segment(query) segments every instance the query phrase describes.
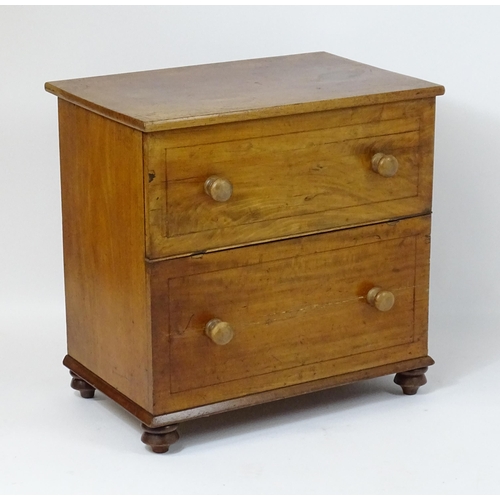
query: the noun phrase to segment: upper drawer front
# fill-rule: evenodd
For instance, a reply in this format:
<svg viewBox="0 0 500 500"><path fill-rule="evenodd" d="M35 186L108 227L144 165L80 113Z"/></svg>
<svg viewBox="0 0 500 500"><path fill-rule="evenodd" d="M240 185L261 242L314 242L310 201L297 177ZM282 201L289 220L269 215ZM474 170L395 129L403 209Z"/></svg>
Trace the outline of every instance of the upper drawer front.
<svg viewBox="0 0 500 500"><path fill-rule="evenodd" d="M428 100L329 112L149 135L147 153L149 178L150 240L149 257L157 257L185 254L325 230L343 226L390 219L429 211L432 162L433 102ZM205 181L212 176L226 179L232 184L233 192L227 201L215 201L204 190ZM399 166L393 177L386 177L372 170L372 157L379 153L395 156Z"/></svg>
<svg viewBox="0 0 500 500"><path fill-rule="evenodd" d="M406 220L392 225L382 224L192 257L170 260L153 264L152 283L154 355L158 357L157 365L169 370L155 376L170 404L188 399L190 404L197 405L284 386L297 377L302 381L332 376L339 367L347 372L364 368L356 356L371 360L375 365L410 358L409 352L422 340L426 319L429 219L425 217ZM204 333L206 325L215 317L230 324L234 331L234 338L226 345L218 345ZM383 312L367 302L367 292L377 286L393 294L395 302L392 308ZM420 346L419 356L425 354L425 347ZM351 366L342 366L349 357Z"/></svg>
<svg viewBox="0 0 500 500"><path fill-rule="evenodd" d="M167 228L169 237L224 228L231 228L263 221L276 221L284 218L301 216L354 206L360 206L390 200L410 198L417 195L418 175L419 122L415 119L403 119L364 125L356 125L260 138L254 138L221 143L167 149ZM203 191L204 181L213 174L229 180L233 187L232 197L225 202L216 202ZM396 157L400 166L394 178L385 178L371 170L371 157L378 152L388 152Z"/></svg>

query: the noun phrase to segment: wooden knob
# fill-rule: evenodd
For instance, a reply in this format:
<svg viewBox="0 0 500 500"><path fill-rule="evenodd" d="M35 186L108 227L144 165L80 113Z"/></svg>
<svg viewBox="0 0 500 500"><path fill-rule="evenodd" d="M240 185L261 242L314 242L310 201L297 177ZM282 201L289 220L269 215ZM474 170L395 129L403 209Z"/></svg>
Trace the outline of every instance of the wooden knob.
<svg viewBox="0 0 500 500"><path fill-rule="evenodd" d="M221 321L220 319L214 318L207 323L205 327L205 334L215 343L219 345L224 345L230 342L234 335L234 331L230 324L226 322Z"/></svg>
<svg viewBox="0 0 500 500"><path fill-rule="evenodd" d="M376 153L372 158L372 169L379 174L384 177L391 177L395 175L398 169L399 165L398 161L395 157L391 155L387 155L383 153Z"/></svg>
<svg viewBox="0 0 500 500"><path fill-rule="evenodd" d="M380 311L384 312L389 310L394 306L395 298L392 292L384 290L380 287L373 287L368 293L366 297L368 303L373 306Z"/></svg>
<svg viewBox="0 0 500 500"><path fill-rule="evenodd" d="M223 202L227 201L231 197L233 190L232 185L230 181L222 177L215 176L211 176L205 181L204 188L205 192L214 200L219 202Z"/></svg>

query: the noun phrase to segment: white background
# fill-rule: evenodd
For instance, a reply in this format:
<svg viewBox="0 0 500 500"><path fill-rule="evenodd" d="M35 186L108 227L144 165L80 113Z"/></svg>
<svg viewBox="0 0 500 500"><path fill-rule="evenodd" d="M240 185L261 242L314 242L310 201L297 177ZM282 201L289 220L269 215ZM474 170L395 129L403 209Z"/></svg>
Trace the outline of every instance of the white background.
<svg viewBox="0 0 500 500"><path fill-rule="evenodd" d="M500 284L500 48L500 8L364 7L164 7L0 7L0 493L499 493L500 407ZM324 51L445 85L447 92L437 103L430 321L430 353L438 362L428 372L429 383L414 397L403 397L388 377L189 423L181 428L182 438L167 455L152 455L140 441L138 422L99 393L94 400L83 400L69 388L69 376L61 361L65 353L65 335L56 99L42 90L45 81L315 51Z"/></svg>

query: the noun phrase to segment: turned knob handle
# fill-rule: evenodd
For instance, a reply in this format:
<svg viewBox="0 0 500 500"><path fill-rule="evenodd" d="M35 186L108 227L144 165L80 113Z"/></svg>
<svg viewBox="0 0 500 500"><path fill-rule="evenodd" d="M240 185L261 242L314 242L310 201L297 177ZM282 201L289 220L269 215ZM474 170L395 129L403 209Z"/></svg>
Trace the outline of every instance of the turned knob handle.
<svg viewBox="0 0 500 500"><path fill-rule="evenodd" d="M373 306L380 311L384 312L389 310L394 306L395 298L392 292L384 290L380 287L373 287L368 293L366 297L368 303Z"/></svg>
<svg viewBox="0 0 500 500"><path fill-rule="evenodd" d="M205 327L205 334L215 343L219 345L224 345L230 342L234 335L234 331L230 324L219 319L214 318L207 323Z"/></svg>
<svg viewBox="0 0 500 500"><path fill-rule="evenodd" d="M231 196L233 191L233 187L230 181L222 177L216 176L211 176L205 181L204 188L205 192L214 200L220 202L224 202L228 200Z"/></svg>
<svg viewBox="0 0 500 500"><path fill-rule="evenodd" d="M383 153L376 153L372 158L371 162L372 168L377 173L384 177L393 177L396 173L398 169L399 165L398 160L392 155L387 155Z"/></svg>

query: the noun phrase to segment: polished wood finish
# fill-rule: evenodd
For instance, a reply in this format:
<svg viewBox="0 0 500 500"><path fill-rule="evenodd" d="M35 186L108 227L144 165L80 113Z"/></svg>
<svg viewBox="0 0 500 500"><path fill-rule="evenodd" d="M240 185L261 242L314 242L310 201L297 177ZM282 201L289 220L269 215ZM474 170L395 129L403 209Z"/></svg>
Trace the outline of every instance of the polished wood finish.
<svg viewBox="0 0 500 500"><path fill-rule="evenodd" d="M95 395L95 388L89 384L72 371L69 372L72 377L70 386L75 390L79 391L82 398L89 399L93 398Z"/></svg>
<svg viewBox="0 0 500 500"><path fill-rule="evenodd" d="M326 110L432 97L445 93L443 86L394 73L322 52L178 68L51 82L45 85L46 90L66 100L139 130L146 132L290 115Z"/></svg>
<svg viewBox="0 0 500 500"><path fill-rule="evenodd" d="M177 425L171 425L153 428L147 426L142 424L143 433L141 437L142 442L150 446L152 451L159 454L168 452L170 446L179 440L179 435L177 431Z"/></svg>
<svg viewBox="0 0 500 500"><path fill-rule="evenodd" d="M68 351L70 355L145 409L152 410L151 345L148 278L144 258L144 213L141 133L61 100L59 104L61 178L67 333Z"/></svg>
<svg viewBox="0 0 500 500"><path fill-rule="evenodd" d="M427 367L420 368L408 371L397 373L393 381L398 385L400 385L405 395L415 395L420 387L426 384L427 380L425 374L427 371Z"/></svg>
<svg viewBox="0 0 500 500"><path fill-rule="evenodd" d="M150 259L167 258L279 239L287 236L309 234L333 229L427 213L431 210L433 151L434 99L422 100L359 108L349 114L343 109L304 117L300 115L267 120L152 134L145 136L145 166L149 177L146 183L146 196L149 204L147 216L147 254ZM206 193L203 187L205 180L214 175L229 179L235 190L225 203L215 203ZM398 173L389 179L372 170L372 156L382 150L397 156L399 165Z"/></svg>
<svg viewBox="0 0 500 500"><path fill-rule="evenodd" d="M427 356L382 365L357 371L288 386L279 389L262 392L257 392L241 397L179 411L153 415L125 397L106 382L95 375L69 356L65 356L63 364L68 367L73 367L83 377L99 390L133 415L150 427L158 427L175 424L247 407L322 390L336 387L359 381L433 365L434 361L431 357Z"/></svg>
<svg viewBox="0 0 500 500"><path fill-rule="evenodd" d="M80 363L69 355L66 355L63 360L63 365L67 367L72 372L78 375L76 376L83 380L103 393L129 412L147 425L152 424L153 420L153 415L135 402L128 398L121 392Z"/></svg>
<svg viewBox="0 0 500 500"><path fill-rule="evenodd" d="M424 370L434 362L427 354L428 298L435 97L443 93L443 87L321 53L311 54L48 83L45 88L59 97L59 105L68 352L63 363L72 371L72 387L88 398L98 389L144 422L142 441L161 454L178 439L177 423L188 420L396 372L395 382L412 394L425 382Z"/></svg>
<svg viewBox="0 0 500 500"><path fill-rule="evenodd" d="M427 354L426 328L429 252L430 216L410 219L288 240L270 245L265 244L150 264L155 378L155 407L162 413L238 397L256 391L271 390L291 384L371 367ZM214 317L224 318L236 332L234 339L223 347L216 345L204 336L205 323ZM377 284L394 292L396 300L393 310L382 313L367 303L366 295Z"/></svg>

